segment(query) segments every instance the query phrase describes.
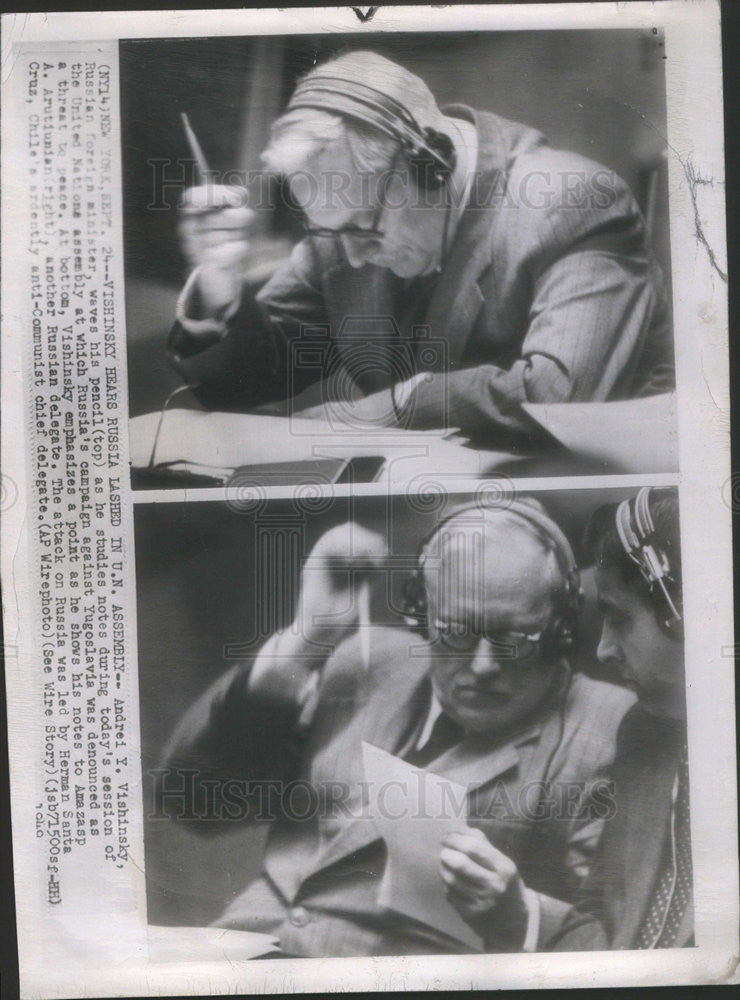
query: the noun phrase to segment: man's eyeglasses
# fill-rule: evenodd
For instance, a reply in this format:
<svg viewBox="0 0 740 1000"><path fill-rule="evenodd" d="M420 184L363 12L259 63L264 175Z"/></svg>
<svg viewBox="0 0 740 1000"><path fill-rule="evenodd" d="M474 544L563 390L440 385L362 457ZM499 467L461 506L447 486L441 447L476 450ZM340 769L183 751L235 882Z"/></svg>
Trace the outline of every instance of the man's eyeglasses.
<svg viewBox="0 0 740 1000"><path fill-rule="evenodd" d="M527 633L516 631L485 631L478 629L472 629L464 625L452 624L435 621L432 628L432 639L438 639L442 645L456 653L467 653L476 648L482 638L492 646L496 657L501 660L526 661L535 655L546 638L548 630L543 629L535 633Z"/></svg>
<svg viewBox="0 0 740 1000"><path fill-rule="evenodd" d="M369 227L361 227L353 224L349 224L337 228L321 227L314 227L303 217L303 229L305 234L314 237L324 237L335 238L345 235L361 239L374 239L378 240L384 238L385 232L378 226L384 207L381 200L375 208L373 218Z"/></svg>

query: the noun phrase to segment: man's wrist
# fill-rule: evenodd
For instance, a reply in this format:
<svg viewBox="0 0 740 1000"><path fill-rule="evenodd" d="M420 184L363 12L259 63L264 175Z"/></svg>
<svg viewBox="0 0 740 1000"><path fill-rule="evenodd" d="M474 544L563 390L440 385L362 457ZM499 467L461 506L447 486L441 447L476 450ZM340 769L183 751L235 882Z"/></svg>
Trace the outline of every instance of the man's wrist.
<svg viewBox="0 0 740 1000"><path fill-rule="evenodd" d="M252 693L256 692L266 694L275 700L290 702L300 709L301 705L301 692L312 672L291 649L290 632L280 631L273 634L258 652L249 675L249 688Z"/></svg>
<svg viewBox="0 0 740 1000"><path fill-rule="evenodd" d="M414 376L402 382L394 383L391 387L391 396L396 422L401 427L406 421L412 402L415 390L419 383L424 379L427 374L426 372L419 372Z"/></svg>
<svg viewBox="0 0 740 1000"><path fill-rule="evenodd" d="M539 896L525 886L518 876L515 885L511 887L491 911L485 927L479 931L488 949L497 952L536 951L539 928Z"/></svg>
<svg viewBox="0 0 740 1000"><path fill-rule="evenodd" d="M223 304L211 304L203 297L202 286L203 269L197 266L189 276L178 298L176 310L176 319L185 331L195 338L212 339L222 339L228 330L228 323L238 310L240 302L239 292Z"/></svg>

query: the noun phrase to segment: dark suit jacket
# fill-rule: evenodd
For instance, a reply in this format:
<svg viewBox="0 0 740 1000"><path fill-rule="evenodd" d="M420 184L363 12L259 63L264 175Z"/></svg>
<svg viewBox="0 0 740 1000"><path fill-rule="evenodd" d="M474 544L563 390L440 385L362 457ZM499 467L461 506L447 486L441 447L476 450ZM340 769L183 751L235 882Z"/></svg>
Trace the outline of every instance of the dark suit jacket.
<svg viewBox="0 0 740 1000"><path fill-rule="evenodd" d="M474 121L479 139L478 161L470 197L439 280L403 280L372 264L353 270L336 239L303 239L255 299L246 293L238 313L203 346L176 322L170 338L170 358L186 380L201 383L196 393L208 408L246 410L269 401L299 397L293 412L345 392L349 383L377 404L377 413L392 414L387 391L379 393L370 369L379 367L373 349L390 350L391 381L402 382L421 370L429 374L415 389L398 421L411 429L457 425L472 439L497 443L520 439L527 425L519 403L623 399L673 388L673 350L661 275L648 248L643 219L628 188L616 175L577 154L551 149L539 131L457 105L447 112ZM413 335L418 323L428 331L422 339Z"/></svg>
<svg viewBox="0 0 740 1000"><path fill-rule="evenodd" d="M373 630L373 664L364 671L356 636L340 647L324 668L316 711L304 742L297 737L295 712L261 704L246 691L247 669L237 666L210 688L180 723L165 754L165 768L194 768L207 777L300 778L323 794L338 793L343 805L303 819L285 813L274 821L266 850L263 875L231 903L218 925L277 933L286 952L297 955L334 956L457 952L467 948L411 919L378 906L377 895L386 860L385 847L371 818L361 813L363 769L360 743L365 740L396 754L405 752L427 710L430 689L424 642L404 629ZM593 785L613 760L618 725L634 698L629 691L569 673L566 667L562 683L549 702L518 731L502 739L487 735L469 736L435 761L429 768L468 789L469 823L482 829L494 845L515 859L528 885L540 894L544 926L554 927L566 912L587 869L606 812ZM507 950L506 928L492 926L490 938L481 942L481 950ZM194 829L207 830L207 824L195 822ZM295 801L294 814L305 809Z"/></svg>
<svg viewBox="0 0 740 1000"><path fill-rule="evenodd" d="M638 704L628 713L620 729L614 771L616 814L608 822L589 877L584 886L580 902L568 915L561 928L545 944L545 950L572 951L635 948L642 922L652 901L656 879L669 833L672 790L682 744L686 737L685 725L649 716ZM675 947L686 946L693 934L693 907L688 907Z"/></svg>

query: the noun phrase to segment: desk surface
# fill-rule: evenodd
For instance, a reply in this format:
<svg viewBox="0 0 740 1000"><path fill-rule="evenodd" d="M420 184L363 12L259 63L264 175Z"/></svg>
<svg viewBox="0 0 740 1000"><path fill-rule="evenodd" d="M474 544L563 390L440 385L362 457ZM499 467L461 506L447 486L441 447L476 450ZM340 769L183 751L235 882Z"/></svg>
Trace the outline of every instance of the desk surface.
<svg viewBox="0 0 740 1000"><path fill-rule="evenodd" d="M340 459L382 458L380 470L370 462L366 463L375 482L389 488L403 484L409 489L423 490L434 482L444 489L460 478L477 479L490 476L553 477L675 472L677 468L677 438L674 395L668 395L639 400L610 403L585 403L527 406L528 412L562 444L537 455L476 449L442 431L412 431L372 426L358 428L299 418L175 409L166 411L157 440L155 464L186 462L193 466L231 470L260 465L260 474L269 485L269 465L282 466L278 486L285 482L285 467L302 462L303 468L296 468L293 483L317 481L310 471ZM160 413L149 413L130 419L130 458L133 469L147 469L160 420Z"/></svg>
<svg viewBox="0 0 740 1000"><path fill-rule="evenodd" d="M273 463L315 463L320 460L381 456L385 462L375 481L389 485L408 482L416 477L435 474L444 478L448 476L477 478L495 461L516 460L512 453L480 452L443 438L442 432L415 432L371 427L361 430L335 427L321 421L248 414L236 414L172 409L166 412L156 447L155 464L186 461L195 465L231 469ZM130 420L130 459L134 469L144 468L149 464L160 415L154 412Z"/></svg>

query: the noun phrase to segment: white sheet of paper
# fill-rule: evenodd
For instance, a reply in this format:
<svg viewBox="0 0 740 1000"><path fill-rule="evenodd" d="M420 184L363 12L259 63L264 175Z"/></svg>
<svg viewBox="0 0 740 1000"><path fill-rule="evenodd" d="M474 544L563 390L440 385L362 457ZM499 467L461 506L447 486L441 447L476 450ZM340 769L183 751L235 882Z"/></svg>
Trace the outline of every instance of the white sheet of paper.
<svg viewBox="0 0 740 1000"><path fill-rule="evenodd" d="M444 475L459 474L475 476L493 463L513 458L508 452L480 454L474 450L443 439L443 431L408 431L390 428L371 434L361 429L339 432L330 424L322 421L264 415L197 411L173 408L166 410L157 441L155 463L186 462L229 469L250 465L313 460L323 458L355 457L381 455L390 458L383 478L394 481L429 473L430 469L444 470ZM160 419L159 412L132 417L129 424L131 465L136 469L147 468Z"/></svg>
<svg viewBox="0 0 740 1000"><path fill-rule="evenodd" d="M522 407L556 438L578 456L608 461L628 472L672 472L678 469L678 436L675 394L663 394L645 398L610 402L574 402L554 404L524 403Z"/></svg>
<svg viewBox="0 0 740 1000"><path fill-rule="evenodd" d="M388 849L388 862L378 898L379 904L405 914L477 949L481 949L481 940L463 920L446 898L440 871L441 842L446 835L464 826L467 812L465 787L426 770L417 768L379 748L363 741L362 746L365 779L368 784L370 814Z"/></svg>

